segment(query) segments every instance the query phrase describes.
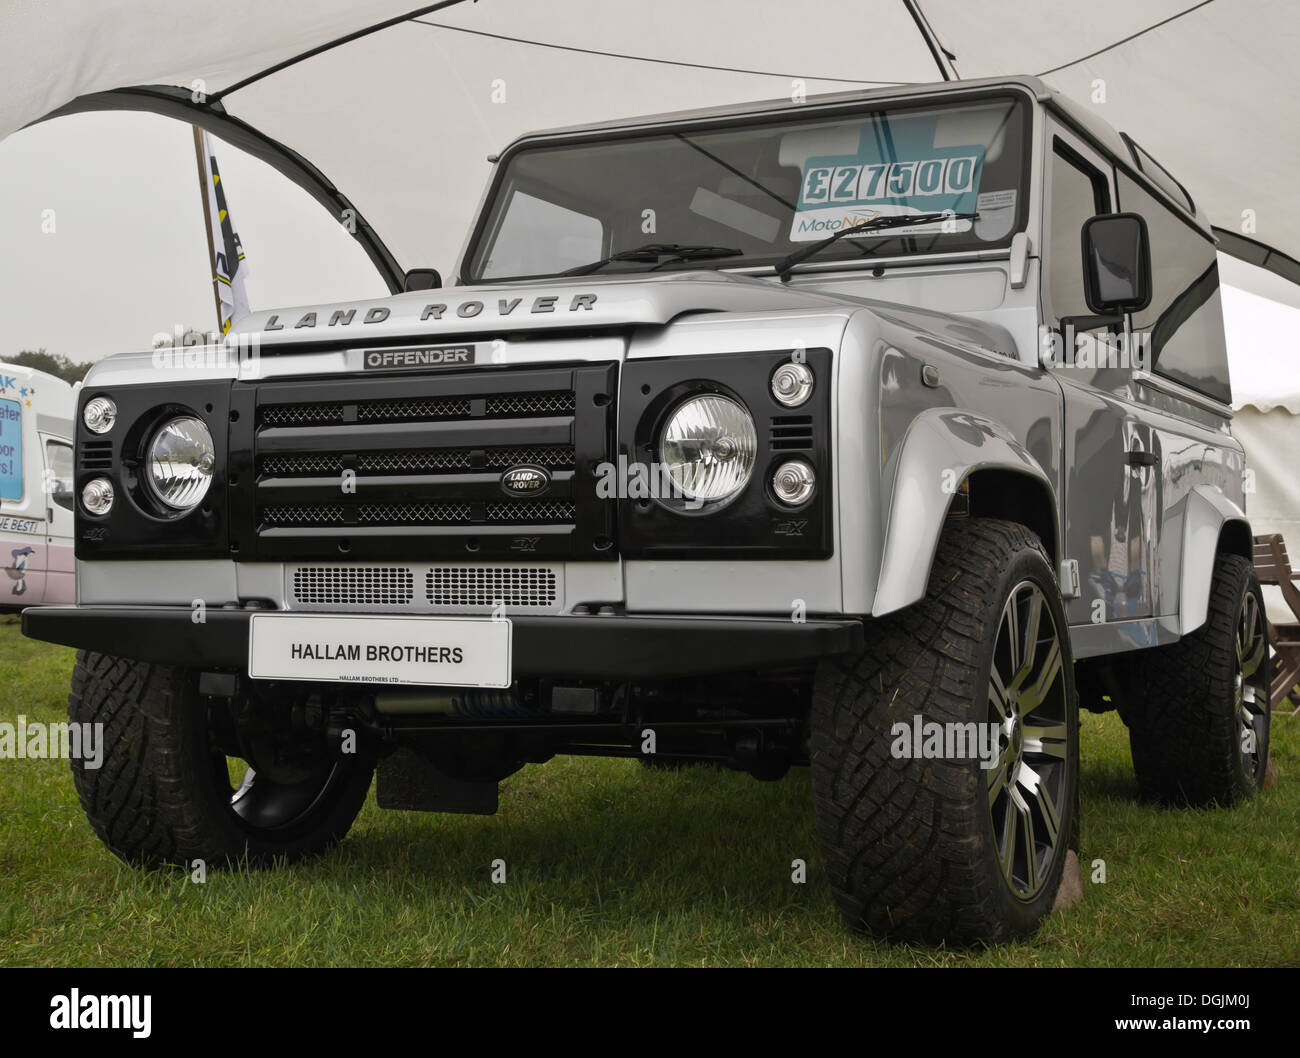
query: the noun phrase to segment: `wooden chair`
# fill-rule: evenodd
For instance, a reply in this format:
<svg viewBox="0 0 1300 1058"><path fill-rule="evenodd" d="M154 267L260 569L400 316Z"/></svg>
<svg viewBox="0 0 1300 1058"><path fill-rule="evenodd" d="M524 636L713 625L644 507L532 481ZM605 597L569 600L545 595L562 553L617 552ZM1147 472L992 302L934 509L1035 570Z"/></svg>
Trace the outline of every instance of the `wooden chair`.
<svg viewBox="0 0 1300 1058"><path fill-rule="evenodd" d="M1291 567L1284 539L1279 533L1254 537L1254 565L1261 585L1277 585L1297 623L1276 624L1266 619L1269 640L1274 652L1274 674L1270 691L1271 706L1275 713L1279 705L1300 682L1300 591L1295 582L1296 576ZM1300 715L1300 692L1292 700L1298 706L1290 715Z"/></svg>

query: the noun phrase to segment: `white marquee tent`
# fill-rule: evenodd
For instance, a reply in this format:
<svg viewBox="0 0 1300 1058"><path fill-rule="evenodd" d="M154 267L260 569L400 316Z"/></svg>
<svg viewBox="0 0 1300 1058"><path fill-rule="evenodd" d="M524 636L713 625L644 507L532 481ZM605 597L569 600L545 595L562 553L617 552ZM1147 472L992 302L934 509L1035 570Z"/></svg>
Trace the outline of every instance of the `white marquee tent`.
<svg viewBox="0 0 1300 1058"><path fill-rule="evenodd" d="M465 228L464 203L475 201L487 174L486 156L523 131L618 116L786 96L797 79L811 94L866 85L1033 72L1137 138L1151 154L1182 177L1213 224L1234 236L1228 250L1266 262L1300 283L1300 211L1294 210L1294 185L1300 169L1300 98L1293 73L1300 48L1300 17L1292 0L1040 0L819 0L814 5L772 0L449 0L419 8L410 0L80 0L9 0L0 6L0 137L58 110L147 108L193 122L270 159L337 213L351 205L365 221L359 234L392 285L403 268L451 258Z"/></svg>
<svg viewBox="0 0 1300 1058"><path fill-rule="evenodd" d="M413 0L0 0L0 137L55 113L142 108L197 124L273 164L337 216L350 207L360 215L357 236L390 287L397 290L404 268L452 260L488 172L487 157L525 130L676 109L882 84L1032 72L1125 131L1181 178L1217 230L1224 251L1264 267L1232 277L1272 302L1300 306L1300 213L1294 201L1300 170L1300 105L1295 58L1300 52L1300 13L1293 0L837 0L709 0L452 0L420 6ZM1300 556L1300 497L1292 457L1300 432L1300 354L1279 346L1236 358L1238 432L1248 445L1257 487L1250 510L1259 531L1284 531Z"/></svg>

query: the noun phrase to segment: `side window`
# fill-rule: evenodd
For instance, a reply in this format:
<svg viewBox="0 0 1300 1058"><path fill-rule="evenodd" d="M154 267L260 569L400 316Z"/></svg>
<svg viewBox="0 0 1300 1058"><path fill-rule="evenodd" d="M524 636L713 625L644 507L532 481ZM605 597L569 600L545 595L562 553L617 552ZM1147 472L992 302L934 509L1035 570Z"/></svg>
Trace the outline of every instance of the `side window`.
<svg viewBox="0 0 1300 1058"><path fill-rule="evenodd" d="M1216 253L1212 242L1123 173L1118 184L1121 209L1143 215L1149 228L1153 279L1153 298L1147 309L1132 316L1133 332L1146 335L1154 371L1228 405L1231 397Z"/></svg>
<svg viewBox="0 0 1300 1058"><path fill-rule="evenodd" d="M1064 317L1091 315L1084 297L1081 233L1083 222L1096 214L1109 212L1109 195L1103 175L1057 140L1052 157L1051 192L1051 213L1049 223L1049 253L1047 289L1051 313L1058 320Z"/></svg>
<svg viewBox="0 0 1300 1058"><path fill-rule="evenodd" d="M73 484L74 472L73 447L64 441L46 440L45 445L47 487L51 502L70 510L73 509Z"/></svg>

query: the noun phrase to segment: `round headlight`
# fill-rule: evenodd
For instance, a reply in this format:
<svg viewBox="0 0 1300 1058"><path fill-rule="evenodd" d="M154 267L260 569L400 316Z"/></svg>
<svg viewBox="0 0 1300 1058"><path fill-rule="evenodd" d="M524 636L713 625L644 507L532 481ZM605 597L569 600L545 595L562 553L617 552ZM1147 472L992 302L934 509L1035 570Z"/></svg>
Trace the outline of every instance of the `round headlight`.
<svg viewBox="0 0 1300 1058"><path fill-rule="evenodd" d="M83 409L83 422L90 431L96 434L102 434L111 430L116 421L117 415L117 409L115 403L108 397L100 396L94 398L87 402Z"/></svg>
<svg viewBox="0 0 1300 1058"><path fill-rule="evenodd" d="M111 481L105 477L97 477L86 483L82 492L82 503L85 510L89 513L95 515L105 515L111 510L114 500L114 489Z"/></svg>
<svg viewBox="0 0 1300 1058"><path fill-rule="evenodd" d="M773 374L771 380L771 393L778 402L787 407L797 407L806 402L813 389L814 376L807 364L789 361L780 365Z"/></svg>
<svg viewBox="0 0 1300 1058"><path fill-rule="evenodd" d="M780 501L791 506L796 506L805 502L811 497L815 488L815 477L813 469L808 463L798 460L787 462L778 467L773 476L772 483L773 492Z"/></svg>
<svg viewBox="0 0 1300 1058"><path fill-rule="evenodd" d="M170 420L157 430L150 443L148 460L150 484L154 493L163 504L175 510L188 510L200 502L210 486L214 465L215 451L210 432L202 421L191 415Z"/></svg>
<svg viewBox="0 0 1300 1058"><path fill-rule="evenodd" d="M757 450L757 435L753 420L747 410L734 400L714 393L687 399L674 411L663 431L660 446L660 459L674 483L688 499L708 503L715 503L731 499L746 486L754 468Z"/></svg>

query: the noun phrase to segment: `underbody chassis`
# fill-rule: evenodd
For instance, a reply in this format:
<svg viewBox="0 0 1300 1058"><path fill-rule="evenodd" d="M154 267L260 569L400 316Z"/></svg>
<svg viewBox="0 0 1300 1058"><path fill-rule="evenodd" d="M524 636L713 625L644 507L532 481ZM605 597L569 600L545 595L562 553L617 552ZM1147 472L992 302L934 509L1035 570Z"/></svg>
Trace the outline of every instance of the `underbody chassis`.
<svg viewBox="0 0 1300 1058"><path fill-rule="evenodd" d="M361 746L377 759L378 799L383 808L490 813L497 809L497 782L525 763L541 763L558 754L631 757L659 764L710 763L774 780L808 761L808 709L817 658L861 650L864 628L860 620L602 615L511 618L515 680L510 688L448 688L248 679L249 622L256 610L212 610L197 624L189 607L104 607L30 608L23 617L25 634L83 649L104 648L137 661L168 664L183 656L194 676L196 700L210 711L221 751L271 775ZM722 658L730 671L716 671Z"/></svg>

